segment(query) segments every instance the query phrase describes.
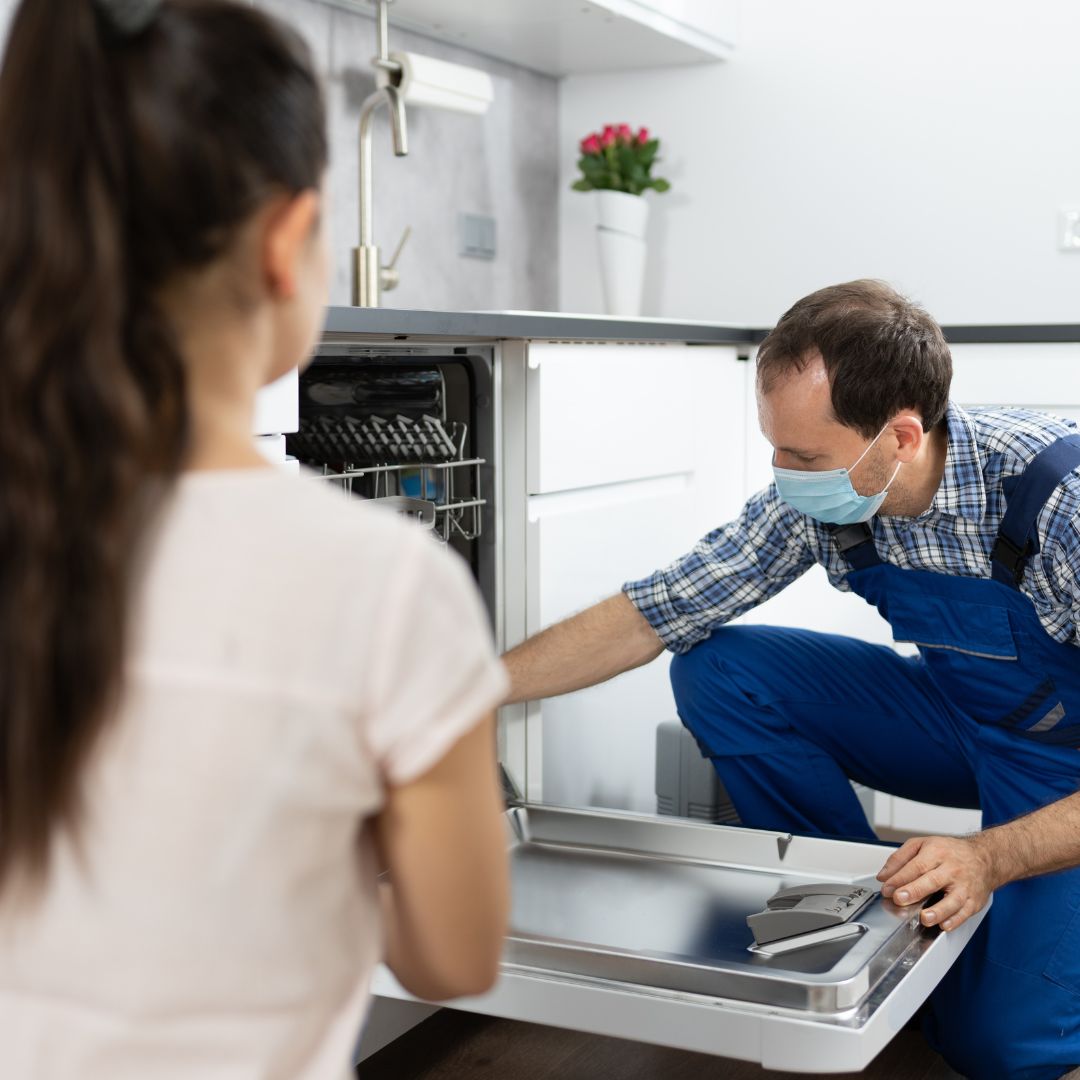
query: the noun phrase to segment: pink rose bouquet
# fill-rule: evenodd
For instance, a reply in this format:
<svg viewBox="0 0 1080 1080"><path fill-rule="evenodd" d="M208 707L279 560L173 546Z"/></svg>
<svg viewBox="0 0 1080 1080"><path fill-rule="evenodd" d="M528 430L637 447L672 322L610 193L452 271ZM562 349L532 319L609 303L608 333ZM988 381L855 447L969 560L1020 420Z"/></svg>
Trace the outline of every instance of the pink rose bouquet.
<svg viewBox="0 0 1080 1080"><path fill-rule="evenodd" d="M666 192L670 187L668 180L651 176L651 170L657 159L659 139L651 138L647 129L642 127L635 133L628 124L608 124L599 132L590 133L579 142L581 155L578 164L583 175L572 184L573 189L578 191L613 190L639 195L650 188L658 192Z"/></svg>

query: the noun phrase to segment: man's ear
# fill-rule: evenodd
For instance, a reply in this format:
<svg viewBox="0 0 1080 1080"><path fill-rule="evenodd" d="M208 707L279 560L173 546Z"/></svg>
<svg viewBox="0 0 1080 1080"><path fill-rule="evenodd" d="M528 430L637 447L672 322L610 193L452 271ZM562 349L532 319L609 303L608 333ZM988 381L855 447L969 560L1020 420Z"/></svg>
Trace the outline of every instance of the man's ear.
<svg viewBox="0 0 1080 1080"><path fill-rule="evenodd" d="M926 436L921 420L915 413L903 413L894 419L889 427L898 444L897 457L901 462L908 463L916 457Z"/></svg>
<svg viewBox="0 0 1080 1080"><path fill-rule="evenodd" d="M291 300L297 293L297 278L301 262L315 231L321 209L319 192L313 190L307 190L295 195L283 196L268 207L264 221L263 247L263 268L268 288L277 300Z"/></svg>

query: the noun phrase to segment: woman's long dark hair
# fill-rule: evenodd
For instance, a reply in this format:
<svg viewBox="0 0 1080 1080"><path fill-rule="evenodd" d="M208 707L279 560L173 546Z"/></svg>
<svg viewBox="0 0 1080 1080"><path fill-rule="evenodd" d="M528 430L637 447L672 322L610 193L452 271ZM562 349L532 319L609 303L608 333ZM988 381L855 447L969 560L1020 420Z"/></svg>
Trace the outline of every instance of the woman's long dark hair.
<svg viewBox="0 0 1080 1080"><path fill-rule="evenodd" d="M318 188L327 160L322 96L306 51L293 34L268 17L230 0L167 0L142 30L122 29L107 0L23 0L13 22L0 80L0 882L18 868L41 880L54 827L78 820L80 768L116 705L122 686L130 568L161 498L184 461L188 428L184 370L176 336L155 299L174 275L202 268L227 251L242 223L273 193Z"/></svg>

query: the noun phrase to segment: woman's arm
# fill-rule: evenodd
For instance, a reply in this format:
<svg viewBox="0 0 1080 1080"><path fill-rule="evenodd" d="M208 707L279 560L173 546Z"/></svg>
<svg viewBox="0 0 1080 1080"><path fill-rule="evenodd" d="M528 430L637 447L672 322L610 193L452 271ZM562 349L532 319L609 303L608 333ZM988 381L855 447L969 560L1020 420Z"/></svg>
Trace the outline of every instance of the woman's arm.
<svg viewBox="0 0 1080 1080"><path fill-rule="evenodd" d="M391 883L382 890L386 933L386 962L401 984L418 997L432 1001L483 993L495 982L509 912L509 881L507 843L495 755L494 716L488 716L455 744L437 764L416 780L390 789L386 805L376 820L376 839Z"/></svg>

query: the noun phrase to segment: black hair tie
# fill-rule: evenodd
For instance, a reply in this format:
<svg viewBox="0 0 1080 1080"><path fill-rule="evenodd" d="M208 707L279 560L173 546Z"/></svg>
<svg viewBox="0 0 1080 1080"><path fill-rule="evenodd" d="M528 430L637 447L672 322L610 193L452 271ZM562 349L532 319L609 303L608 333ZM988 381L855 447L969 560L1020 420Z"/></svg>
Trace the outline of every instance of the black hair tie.
<svg viewBox="0 0 1080 1080"><path fill-rule="evenodd" d="M123 36L135 36L147 29L155 19L162 5L163 0L95 0L98 9L116 32Z"/></svg>

